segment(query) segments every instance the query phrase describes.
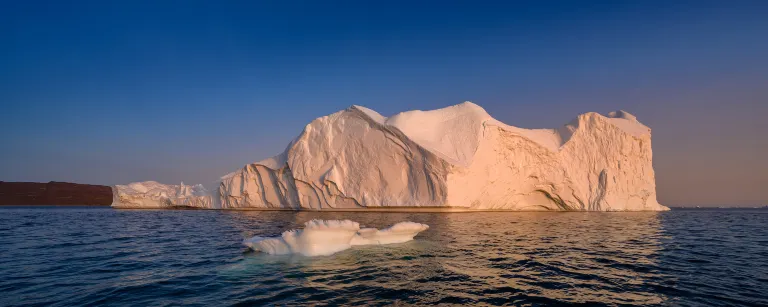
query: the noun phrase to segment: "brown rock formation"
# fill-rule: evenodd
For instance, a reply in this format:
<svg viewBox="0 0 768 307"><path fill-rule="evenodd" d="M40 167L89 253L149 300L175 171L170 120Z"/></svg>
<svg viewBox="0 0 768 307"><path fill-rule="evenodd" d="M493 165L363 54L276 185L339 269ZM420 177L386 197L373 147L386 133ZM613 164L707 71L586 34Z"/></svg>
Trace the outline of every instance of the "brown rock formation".
<svg viewBox="0 0 768 307"><path fill-rule="evenodd" d="M112 189L108 186L93 185L62 182L34 183L35 182L6 182L0 181L0 205L100 205L107 206L112 203Z"/></svg>

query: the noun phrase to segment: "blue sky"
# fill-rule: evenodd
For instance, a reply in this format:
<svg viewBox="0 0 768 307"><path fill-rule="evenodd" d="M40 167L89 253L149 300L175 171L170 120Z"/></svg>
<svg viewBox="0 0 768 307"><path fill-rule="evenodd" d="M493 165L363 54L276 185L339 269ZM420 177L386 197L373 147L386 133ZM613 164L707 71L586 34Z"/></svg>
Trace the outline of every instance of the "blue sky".
<svg viewBox="0 0 768 307"><path fill-rule="evenodd" d="M768 38L768 1L635 1L427 2L305 1L239 1L6 1L0 4L0 145L0 181L65 181L100 184L114 184L145 180L207 184L242 165L277 154L311 120L358 103L388 115L412 109L432 109L471 100L505 123L528 128L556 127L587 111L605 112L626 109L654 129L654 154L660 202L667 204L768 204L768 164L762 157L768 148Z"/></svg>

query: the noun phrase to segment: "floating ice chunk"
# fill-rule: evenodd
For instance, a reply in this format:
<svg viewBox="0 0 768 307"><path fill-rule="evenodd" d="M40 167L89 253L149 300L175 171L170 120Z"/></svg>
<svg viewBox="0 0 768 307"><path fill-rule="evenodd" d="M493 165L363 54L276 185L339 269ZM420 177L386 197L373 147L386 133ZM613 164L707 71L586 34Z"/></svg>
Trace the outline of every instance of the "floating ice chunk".
<svg viewBox="0 0 768 307"><path fill-rule="evenodd" d="M375 228L361 228L357 222L346 220L312 220L305 223L305 228L301 229L286 231L280 237L268 238L257 236L244 240L243 244L254 250L276 255L295 254L301 254L307 256L327 256L348 249L353 245L386 244L406 242L411 240L420 232L426 230L429 226L422 224L410 222L401 222L381 231Z"/></svg>
<svg viewBox="0 0 768 307"><path fill-rule="evenodd" d="M347 220L312 220L305 223L305 229L285 231L280 237L274 238L255 237L244 240L244 244L255 250L271 254L279 255L295 253L310 256L330 255L337 252L350 248L350 242L360 228L358 223Z"/></svg>
<svg viewBox="0 0 768 307"><path fill-rule="evenodd" d="M381 230L374 228L366 228L360 229L352 240L350 245L388 244L406 242L413 239L415 235L429 228L429 225L411 222L400 222L388 228Z"/></svg>

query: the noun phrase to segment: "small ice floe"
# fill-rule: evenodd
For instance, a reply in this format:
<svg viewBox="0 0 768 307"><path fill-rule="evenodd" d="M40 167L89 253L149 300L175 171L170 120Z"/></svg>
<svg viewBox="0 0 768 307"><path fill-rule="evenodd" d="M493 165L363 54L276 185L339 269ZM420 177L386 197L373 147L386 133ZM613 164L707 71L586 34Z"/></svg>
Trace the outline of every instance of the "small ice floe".
<svg viewBox="0 0 768 307"><path fill-rule="evenodd" d="M400 222L386 229L366 228L361 229L359 223L348 220L312 220L305 223L305 228L283 232L281 236L269 238L257 236L244 240L243 244L254 250L276 255L293 254L301 254L307 256L324 256L348 249L354 245L389 244L406 242L412 240L418 233L428 229L429 225L411 222Z"/></svg>

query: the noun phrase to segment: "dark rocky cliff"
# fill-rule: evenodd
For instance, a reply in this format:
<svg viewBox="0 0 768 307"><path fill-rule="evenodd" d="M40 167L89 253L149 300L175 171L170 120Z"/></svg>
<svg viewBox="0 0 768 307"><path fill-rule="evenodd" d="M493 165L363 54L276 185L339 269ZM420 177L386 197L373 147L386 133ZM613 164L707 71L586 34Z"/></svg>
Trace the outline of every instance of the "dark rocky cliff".
<svg viewBox="0 0 768 307"><path fill-rule="evenodd" d="M81 184L62 182L35 183L33 182L6 182L0 181L0 205L102 205L107 206L112 204L112 188L108 186Z"/></svg>

